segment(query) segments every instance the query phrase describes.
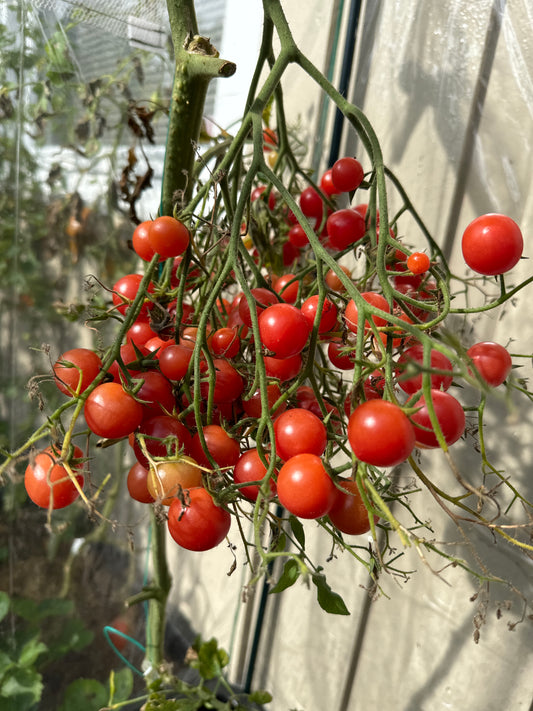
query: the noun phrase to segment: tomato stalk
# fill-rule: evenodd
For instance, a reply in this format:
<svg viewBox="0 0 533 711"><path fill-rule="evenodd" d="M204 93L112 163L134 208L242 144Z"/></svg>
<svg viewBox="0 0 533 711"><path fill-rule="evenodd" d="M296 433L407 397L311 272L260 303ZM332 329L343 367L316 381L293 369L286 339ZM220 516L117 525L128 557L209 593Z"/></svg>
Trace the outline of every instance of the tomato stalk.
<svg viewBox="0 0 533 711"><path fill-rule="evenodd" d="M161 215L172 215L189 202L194 185L193 174L196 147L200 134L204 104L210 80L217 77L230 77L235 73L236 67L234 63L219 58L217 49L206 38L198 36L198 29L193 0L167 0L167 6L175 58L175 70L165 155L161 207Z"/></svg>

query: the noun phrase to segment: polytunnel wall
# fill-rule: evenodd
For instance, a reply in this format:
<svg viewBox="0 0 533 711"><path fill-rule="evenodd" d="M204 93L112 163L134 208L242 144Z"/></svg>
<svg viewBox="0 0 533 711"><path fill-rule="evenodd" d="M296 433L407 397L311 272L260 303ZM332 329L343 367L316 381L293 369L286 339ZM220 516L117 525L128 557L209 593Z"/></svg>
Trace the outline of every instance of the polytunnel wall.
<svg viewBox="0 0 533 711"><path fill-rule="evenodd" d="M457 525L425 490L424 515L452 552L512 585L483 584L430 553L424 560L415 549L401 550L401 573L383 575L377 592L364 568L346 561L347 553L334 554L314 522L305 523L306 544L325 568L330 586L342 595L351 615L328 615L317 606L315 592L299 582L279 595L269 595L266 583L247 588L249 570L239 562L232 575L233 552L222 547L200 555L171 547L170 566L173 582L169 617L178 646L194 632L217 639L230 653L229 679L238 687L259 686L273 693L272 711L361 711L373 706L385 711L481 711L505 709L531 711L533 659L529 616L533 585L531 558L522 549L506 547L484 528L462 521ZM459 239L465 226L480 213L499 212L509 215L521 226L525 242L524 256L512 274L516 283L529 277L533 211L531 157L533 134L533 10L528 0L486 0L413 3L397 0L322 3L285 0L282 4L299 46L336 86L346 80L346 96L366 113L379 139L386 166L400 179L417 212L457 273L464 275ZM243 63L234 78L218 82L209 99L209 118L222 127L239 119L254 62L246 58L259 48L262 15L259 0L245 4L228 0L218 15L213 15L215 3L198 3L200 30L208 34L220 30L221 54ZM324 170L337 155L357 155L364 165L364 151L351 127L340 119L299 67L291 67L283 84L287 119L308 146L308 155L316 170ZM497 392L486 405L487 445L493 464L507 473L531 502L533 498L532 408ZM467 341L492 340L506 345L514 355L531 353L533 331L528 314L530 286L501 310L452 319L450 328ZM75 291L74 283L96 266L90 251L72 265L62 262L54 245L46 271L58 293ZM472 486L480 479L479 462L461 441L451 450L459 469ZM453 474L439 451L421 455L436 484L448 485ZM31 339L3 312L4 350L9 332L24 364ZM155 172L153 186L136 208L146 218L159 185L160 146L150 154ZM407 214L399 220L401 237L416 247L425 247L416 224ZM6 437L13 440L17 428L14 406L4 385L3 418L10 423ZM395 474L398 486L417 487L412 474L400 466ZM99 191L99 175L88 174L79 192ZM521 379L531 379L531 360L518 358ZM54 322L57 350L71 338ZM81 23L80 28L95 39L104 28ZM46 167L61 155L48 147L43 153ZM137 508L125 511L130 521L137 521ZM477 420L472 412L467 424L474 431ZM38 7L29 3L26 8L29 17ZM139 551L145 534L136 533ZM141 572L145 562L140 554L137 563ZM11 566L17 566L17 557L11 553ZM50 2L47 11L60 12Z"/></svg>

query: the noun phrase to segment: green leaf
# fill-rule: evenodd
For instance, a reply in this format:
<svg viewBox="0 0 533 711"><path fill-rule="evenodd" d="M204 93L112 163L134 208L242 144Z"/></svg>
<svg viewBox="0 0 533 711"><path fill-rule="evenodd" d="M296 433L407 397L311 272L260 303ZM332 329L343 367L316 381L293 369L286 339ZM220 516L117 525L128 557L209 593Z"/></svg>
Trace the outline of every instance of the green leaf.
<svg viewBox="0 0 533 711"><path fill-rule="evenodd" d="M256 690L249 695L250 701L259 705L263 705L272 701L272 695L268 692L264 690Z"/></svg>
<svg viewBox="0 0 533 711"><path fill-rule="evenodd" d="M57 711L95 711L106 705L108 697L108 693L104 686L99 682L93 679L77 679L70 684L66 689L63 702Z"/></svg>
<svg viewBox="0 0 533 711"><path fill-rule="evenodd" d="M7 614L9 610L10 604L10 599L8 594L0 590L0 621L4 619Z"/></svg>
<svg viewBox="0 0 533 711"><path fill-rule="evenodd" d="M268 591L271 593L278 593L293 585L300 575L300 566L297 561L292 558L285 562L283 571L275 586Z"/></svg>
<svg viewBox="0 0 533 711"><path fill-rule="evenodd" d="M303 526L300 520L295 516L291 514L289 518L289 522L293 533L298 542L302 548L305 548L305 535Z"/></svg>
<svg viewBox="0 0 533 711"><path fill-rule="evenodd" d="M2 711L28 711L40 700L43 687L41 675L33 669L18 667L13 667L4 677L0 689L0 698L2 702L1 707Z"/></svg>
<svg viewBox="0 0 533 711"><path fill-rule="evenodd" d="M327 582L325 576L321 574L314 574L312 577L314 583L317 589L317 599L320 606L323 609L327 612L333 614L348 615L350 614L341 596L333 591Z"/></svg>
<svg viewBox="0 0 533 711"><path fill-rule="evenodd" d="M74 606L73 602L69 600L53 599L48 599L38 602L28 599L13 599L12 604L13 610L16 614L30 622L37 623L50 616L66 616L72 613Z"/></svg>
<svg viewBox="0 0 533 711"><path fill-rule="evenodd" d="M18 662L19 666L24 667L31 667L36 661L39 656L48 650L46 644L39 640L39 633L33 638L25 643L20 652Z"/></svg>
<svg viewBox="0 0 533 711"><path fill-rule="evenodd" d="M197 669L203 679L211 679L220 676L224 667L229 663L229 657L226 651L218 647L217 639L213 638L208 641L204 642L198 636L193 645L193 649L197 652L197 659L190 663L192 667Z"/></svg>
<svg viewBox="0 0 533 711"><path fill-rule="evenodd" d="M131 695L133 691L133 673L129 668L125 667L117 671L112 670L110 674L109 683L110 692L108 706L110 706L114 703L118 703L122 701L126 701Z"/></svg>

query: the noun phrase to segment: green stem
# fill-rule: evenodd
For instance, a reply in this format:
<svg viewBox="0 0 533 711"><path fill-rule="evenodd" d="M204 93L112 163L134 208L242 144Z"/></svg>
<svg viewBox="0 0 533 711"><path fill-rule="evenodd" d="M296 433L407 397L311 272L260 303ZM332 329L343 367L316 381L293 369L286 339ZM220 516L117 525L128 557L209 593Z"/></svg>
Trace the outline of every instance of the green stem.
<svg viewBox="0 0 533 711"><path fill-rule="evenodd" d="M205 99L210 80L216 77L230 77L235 73L236 67L234 63L219 58L218 53L208 39L199 36L193 0L167 0L168 11L175 57L175 71L164 165L161 205L161 214L173 216L176 206L178 210L189 202L192 192L193 182L192 178L195 159L195 152L200 133Z"/></svg>

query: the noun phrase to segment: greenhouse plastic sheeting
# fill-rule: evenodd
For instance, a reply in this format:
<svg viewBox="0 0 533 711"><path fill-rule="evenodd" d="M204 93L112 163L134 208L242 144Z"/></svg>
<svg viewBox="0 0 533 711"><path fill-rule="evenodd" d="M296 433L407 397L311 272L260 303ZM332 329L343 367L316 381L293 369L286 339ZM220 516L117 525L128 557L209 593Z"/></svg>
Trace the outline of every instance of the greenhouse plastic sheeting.
<svg viewBox="0 0 533 711"><path fill-rule="evenodd" d="M387 165L398 175L426 225L460 271L460 231L478 214L497 211L510 215L522 226L528 255L533 227L531 152L533 133L533 82L532 5L526 1L414 3L399 0L362 3L349 99L363 108L376 130ZM528 711L532 703L533 646L530 621L518 622L525 611L523 600L505 587L483 587L455 568L444 569L446 560L422 560L414 550L407 551L401 568L412 571L407 580L387 576L380 581L385 593L370 600L365 570L345 560L346 553L326 564L330 551L310 524L306 527L307 541L313 541L315 558L324 562L331 587L341 593L352 614L348 617L330 616L318 608L313 591L298 584L278 597L268 597L252 682L273 692L275 710L300 709L307 711L366 711L369 707L387 711ZM177 554L176 567L182 571L174 600L206 631L227 629L226 641L232 648L234 681L241 682L257 625L258 597L234 608L244 579L224 576L232 561L217 552L199 560L184 553ZM495 397L487 420L495 428L487 445L494 462L504 467L533 496L532 408L509 411ZM327 66L325 30L333 24L326 3L288 1L283 4L296 37L320 69ZM484 531L468 530L490 572L509 580L531 600L533 592L532 559L519 550L502 552L497 540ZM503 318L487 314L472 323L472 338L511 343L512 353L528 352L533 341L533 330L522 300L520 308L508 307ZM321 118L320 96L295 67L285 86L288 116L312 139ZM471 554L461 532L430 499L426 515L467 560ZM424 457L437 482L453 476L438 455ZM459 443L452 452L462 471L474 480L478 473ZM365 157L352 132L344 128L342 152ZM339 75L349 3L338 3L344 7L344 23L338 39L335 81ZM531 262L526 259L517 267L517 281L531 274ZM523 378L531 377L531 363L522 364ZM217 568L220 572L220 585L212 585ZM480 628L478 644L473 641L476 628ZM408 220L402 226L408 239Z"/></svg>

